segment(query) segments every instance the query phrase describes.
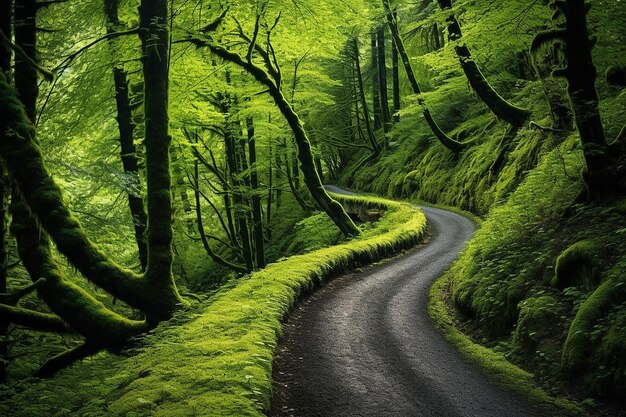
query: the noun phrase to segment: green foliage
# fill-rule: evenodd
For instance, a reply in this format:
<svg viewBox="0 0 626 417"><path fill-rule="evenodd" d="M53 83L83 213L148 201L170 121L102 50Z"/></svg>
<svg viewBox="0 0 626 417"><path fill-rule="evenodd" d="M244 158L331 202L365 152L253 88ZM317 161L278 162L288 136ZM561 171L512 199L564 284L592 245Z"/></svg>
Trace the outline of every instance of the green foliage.
<svg viewBox="0 0 626 417"><path fill-rule="evenodd" d="M562 312L558 301L553 297L549 295L541 295L525 299L520 304L520 312L514 336L513 342L520 347L527 353L534 353L540 341L551 336L554 332L554 326L559 320Z"/></svg>
<svg viewBox="0 0 626 417"><path fill-rule="evenodd" d="M547 413L554 416L586 416L585 409L565 398L552 396L536 384L532 374L511 363L507 357L501 352L497 352L473 341L469 336L457 328L455 312L451 310L451 306L449 298L451 289L454 283L454 274L449 271L433 285L429 294L429 301L428 310L436 325L444 334L447 340L451 342L467 360L478 365L482 371L504 388L518 393L530 399Z"/></svg>

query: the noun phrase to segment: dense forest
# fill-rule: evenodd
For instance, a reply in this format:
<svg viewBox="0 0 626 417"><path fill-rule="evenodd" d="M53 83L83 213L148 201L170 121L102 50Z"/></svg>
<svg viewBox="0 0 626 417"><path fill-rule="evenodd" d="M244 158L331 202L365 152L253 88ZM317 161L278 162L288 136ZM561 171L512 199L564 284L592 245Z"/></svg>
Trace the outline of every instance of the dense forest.
<svg viewBox="0 0 626 417"><path fill-rule="evenodd" d="M0 14L0 412L3 416L193 416L274 416L272 403L280 390L272 371L286 320L303 299L329 279L405 253L452 232L432 222L426 207L435 206L471 218L479 227L455 261L430 291L429 311L433 322L468 362L476 363L500 385L543 409L543 415L626 415L626 32L626 8L620 0L511 0L504 2L469 0L250 0L213 2L198 0L2 0Z"/></svg>

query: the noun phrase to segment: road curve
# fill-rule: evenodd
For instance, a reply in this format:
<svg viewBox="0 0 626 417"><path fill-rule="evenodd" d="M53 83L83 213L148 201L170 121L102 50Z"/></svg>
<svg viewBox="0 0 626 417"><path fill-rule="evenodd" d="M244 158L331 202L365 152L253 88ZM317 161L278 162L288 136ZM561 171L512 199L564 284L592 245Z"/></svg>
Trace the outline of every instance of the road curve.
<svg viewBox="0 0 626 417"><path fill-rule="evenodd" d="M270 416L321 417L531 417L543 415L520 398L495 386L474 366L465 362L434 326L427 312L428 292L432 284L450 266L475 230L474 222L460 215L436 208L422 207L430 226L432 238L429 243L389 262L338 278L317 292L295 310L285 326L285 333L274 364L274 393ZM349 193L328 185L329 192Z"/></svg>

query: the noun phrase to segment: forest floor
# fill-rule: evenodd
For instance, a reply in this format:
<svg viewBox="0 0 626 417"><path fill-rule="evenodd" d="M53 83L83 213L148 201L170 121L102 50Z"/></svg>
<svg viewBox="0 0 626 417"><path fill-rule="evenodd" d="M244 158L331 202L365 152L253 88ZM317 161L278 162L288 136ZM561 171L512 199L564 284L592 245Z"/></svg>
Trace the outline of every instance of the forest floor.
<svg viewBox="0 0 626 417"><path fill-rule="evenodd" d="M432 237L429 243L389 262L367 268L362 272L345 275L323 288L296 309L285 325L285 333L275 360L273 376L275 382L271 416L276 417L297 415L301 417L318 416L495 416L537 416L544 415L524 400L501 389L480 373L479 368L466 362L433 324L427 310L429 289L457 257L475 230L475 225L466 217L440 209L423 207L431 228ZM329 191L342 191L330 186Z"/></svg>

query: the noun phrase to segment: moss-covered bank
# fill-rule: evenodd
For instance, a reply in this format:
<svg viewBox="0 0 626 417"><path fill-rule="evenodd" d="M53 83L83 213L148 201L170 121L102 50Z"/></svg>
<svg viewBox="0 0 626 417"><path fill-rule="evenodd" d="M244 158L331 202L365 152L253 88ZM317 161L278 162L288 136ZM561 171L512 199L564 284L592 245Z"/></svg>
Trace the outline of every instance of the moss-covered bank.
<svg viewBox="0 0 626 417"><path fill-rule="evenodd" d="M263 270L226 285L207 301L189 311L180 313L172 322L164 324L146 338L144 347L122 359L104 353L63 372L53 380L33 384L25 383L11 389L9 399L0 404L0 414L16 416L61 416L68 415L101 416L262 416L269 403L271 392L271 370L273 353L281 333L281 321L299 298L329 278L355 267L371 263L410 247L418 242L426 230L426 220L420 210L412 206L379 199L334 196L347 204L386 211L377 222L365 225L360 236L346 243L317 250L273 263Z"/></svg>

